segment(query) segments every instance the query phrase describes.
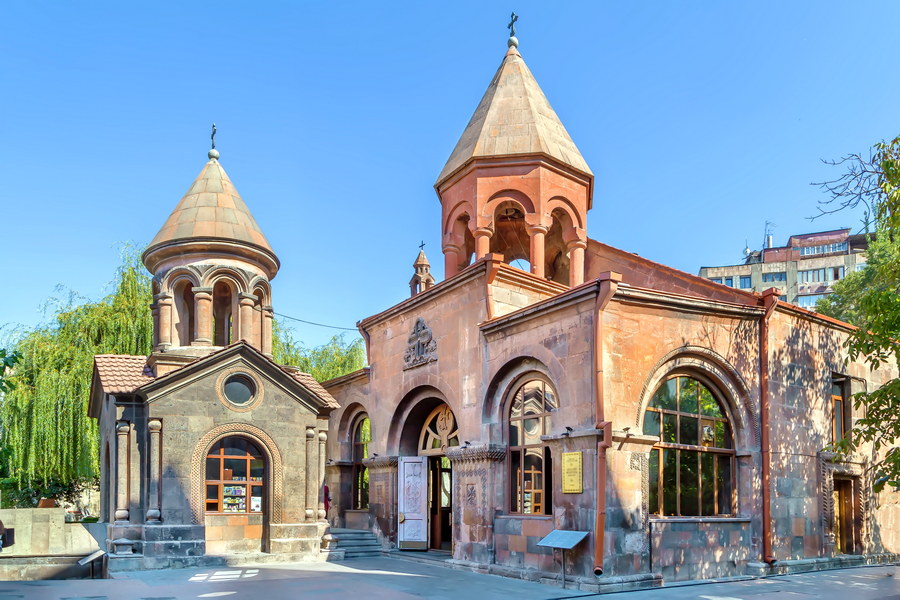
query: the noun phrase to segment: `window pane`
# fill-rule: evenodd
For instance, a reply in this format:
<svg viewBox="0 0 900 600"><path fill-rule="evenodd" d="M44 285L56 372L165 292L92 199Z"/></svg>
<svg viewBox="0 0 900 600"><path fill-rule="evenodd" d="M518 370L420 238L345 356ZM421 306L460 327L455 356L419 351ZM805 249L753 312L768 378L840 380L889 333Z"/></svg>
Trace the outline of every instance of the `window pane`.
<svg viewBox="0 0 900 600"><path fill-rule="evenodd" d="M251 459L250 464L250 477L251 481L262 481L264 473L264 463L262 459Z"/></svg>
<svg viewBox="0 0 900 600"><path fill-rule="evenodd" d="M717 401L715 399L710 390L701 384L699 386L699 393L700 415L723 418L723 415Z"/></svg>
<svg viewBox="0 0 900 600"><path fill-rule="evenodd" d="M510 422L509 437L509 446L518 446L522 444L524 439L521 431L522 425L522 420L515 420Z"/></svg>
<svg viewBox="0 0 900 600"><path fill-rule="evenodd" d="M715 477L715 463L716 457L713 453L700 453L702 494L701 501L701 514L707 516L716 514L715 497L716 480Z"/></svg>
<svg viewBox="0 0 900 600"><path fill-rule="evenodd" d="M253 486L252 489L249 508L251 512L262 512L262 487L258 486Z"/></svg>
<svg viewBox="0 0 900 600"><path fill-rule="evenodd" d="M668 443L676 443L677 440L676 435L676 415L667 413L663 413L663 430L662 441Z"/></svg>
<svg viewBox="0 0 900 600"><path fill-rule="evenodd" d="M716 422L708 419L701 419L700 442L705 447L715 446L715 428Z"/></svg>
<svg viewBox="0 0 900 600"><path fill-rule="evenodd" d="M698 436L698 418L684 415L680 415L680 444L699 445Z"/></svg>
<svg viewBox="0 0 900 600"><path fill-rule="evenodd" d="M726 429L726 425L724 421L717 421L715 424L715 447L722 448L726 448L726 435L725 431Z"/></svg>
<svg viewBox="0 0 900 600"><path fill-rule="evenodd" d="M676 393L677 379L674 378L669 380L657 390L650 404L653 407L672 410L676 410Z"/></svg>
<svg viewBox="0 0 900 600"><path fill-rule="evenodd" d="M232 456L243 456L247 454L247 445L244 439L237 437L230 437L223 440L222 446L224 454Z"/></svg>
<svg viewBox="0 0 900 600"><path fill-rule="evenodd" d="M521 474L521 451L512 451L510 454L510 502L511 506L510 509L512 512L521 513L521 492L520 488Z"/></svg>
<svg viewBox="0 0 900 600"><path fill-rule="evenodd" d="M558 404L556 396L553 390L549 385L545 385L544 392L544 396L545 410L548 412L554 411L558 408Z"/></svg>
<svg viewBox="0 0 900 600"><path fill-rule="evenodd" d="M523 513L529 514L543 512L543 457L540 449L526 451L525 456L525 463L523 473Z"/></svg>
<svg viewBox="0 0 900 600"><path fill-rule="evenodd" d="M659 514L659 492L658 488L659 480L659 449L654 449L650 451L649 464L649 512L652 514Z"/></svg>
<svg viewBox="0 0 900 600"><path fill-rule="evenodd" d="M524 443L527 445L536 444L541 444L540 436L542 435L541 423L541 419L537 418L528 418L523 421L525 437Z"/></svg>
<svg viewBox="0 0 900 600"><path fill-rule="evenodd" d="M220 459L214 458L206 458L206 480L220 480L219 464L220 466Z"/></svg>
<svg viewBox="0 0 900 600"><path fill-rule="evenodd" d="M242 481L246 480L247 474L247 459L224 459L224 471L223 480L229 480Z"/></svg>
<svg viewBox="0 0 900 600"><path fill-rule="evenodd" d="M647 411L645 414L643 428L643 434L648 435L659 436L660 432L660 413L653 411Z"/></svg>
<svg viewBox="0 0 900 600"><path fill-rule="evenodd" d="M206 485L206 498L209 500L218 500L218 493L219 485Z"/></svg>
<svg viewBox="0 0 900 600"><path fill-rule="evenodd" d="M223 512L246 512L247 508L247 501L246 487L242 485L227 485L223 487Z"/></svg>
<svg viewBox="0 0 900 600"><path fill-rule="evenodd" d="M698 381L684 377L679 379L680 389L679 410L683 412L694 413L698 412Z"/></svg>
<svg viewBox="0 0 900 600"><path fill-rule="evenodd" d="M524 385L523 391L524 415L537 414L544 412L544 404L542 387L542 382L538 381L533 381Z"/></svg>
<svg viewBox="0 0 900 600"><path fill-rule="evenodd" d="M512 405L510 414L511 418L520 417L522 416L523 406L523 394L521 390L515 395Z"/></svg>
<svg viewBox="0 0 900 600"><path fill-rule="evenodd" d="M676 452L674 449L663 449L663 511L665 515L675 515L677 511Z"/></svg>
<svg viewBox="0 0 900 600"><path fill-rule="evenodd" d="M732 514L732 462L730 456L718 456L718 506L719 514Z"/></svg>
<svg viewBox="0 0 900 600"><path fill-rule="evenodd" d="M684 450L680 450L680 498L681 496L680 514L684 516L695 516L699 514L699 482L698 463L699 453L695 451Z"/></svg>

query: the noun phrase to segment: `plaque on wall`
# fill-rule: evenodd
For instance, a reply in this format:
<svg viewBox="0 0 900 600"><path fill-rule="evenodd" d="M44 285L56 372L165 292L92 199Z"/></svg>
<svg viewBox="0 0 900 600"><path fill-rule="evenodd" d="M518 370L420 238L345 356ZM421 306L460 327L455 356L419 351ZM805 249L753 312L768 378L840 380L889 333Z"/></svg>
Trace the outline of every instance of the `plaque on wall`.
<svg viewBox="0 0 900 600"><path fill-rule="evenodd" d="M568 493L579 494L583 492L583 472L582 451L575 452L566 452L562 453L562 493Z"/></svg>

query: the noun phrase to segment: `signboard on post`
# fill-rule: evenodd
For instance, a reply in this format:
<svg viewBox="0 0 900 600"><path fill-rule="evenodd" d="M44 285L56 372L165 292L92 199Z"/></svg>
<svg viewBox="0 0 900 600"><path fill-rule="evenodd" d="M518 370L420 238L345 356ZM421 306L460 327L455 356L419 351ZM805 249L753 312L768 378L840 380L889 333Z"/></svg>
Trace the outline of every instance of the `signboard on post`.
<svg viewBox="0 0 900 600"><path fill-rule="evenodd" d="M582 451L575 452L562 452L562 493L568 493L579 494L583 492L583 472Z"/></svg>

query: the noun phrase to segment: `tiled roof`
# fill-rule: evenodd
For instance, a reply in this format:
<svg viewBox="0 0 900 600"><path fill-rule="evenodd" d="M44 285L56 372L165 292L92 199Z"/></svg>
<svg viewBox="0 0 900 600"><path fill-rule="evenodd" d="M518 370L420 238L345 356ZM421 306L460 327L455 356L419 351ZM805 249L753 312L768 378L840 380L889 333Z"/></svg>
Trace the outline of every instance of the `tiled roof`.
<svg viewBox="0 0 900 600"><path fill-rule="evenodd" d="M154 376L147 363L147 357L143 356L119 355L95 355L95 366L103 392L109 394L125 394L132 393L139 387L153 380Z"/></svg>
<svg viewBox="0 0 900 600"><path fill-rule="evenodd" d="M472 158L534 154L545 154L586 174L592 174L587 164L520 55L515 48L510 48L437 180L438 185Z"/></svg>
<svg viewBox="0 0 900 600"><path fill-rule="evenodd" d="M200 238L210 238L248 243L260 247L274 254L266 238L228 176L216 158L211 158L149 245L148 252L157 246L181 240Z"/></svg>
<svg viewBox="0 0 900 600"><path fill-rule="evenodd" d="M290 375L297 381L316 395L330 408L340 408L339 404L333 397L312 375L302 372L293 370L289 368L282 367L282 369Z"/></svg>

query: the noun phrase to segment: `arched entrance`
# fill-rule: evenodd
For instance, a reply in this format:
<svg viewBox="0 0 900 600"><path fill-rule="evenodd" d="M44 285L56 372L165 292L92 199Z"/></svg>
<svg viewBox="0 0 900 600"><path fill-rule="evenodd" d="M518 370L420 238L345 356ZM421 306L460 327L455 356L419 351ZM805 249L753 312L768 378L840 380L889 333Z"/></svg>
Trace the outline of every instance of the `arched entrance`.
<svg viewBox="0 0 900 600"><path fill-rule="evenodd" d="M461 445L455 415L446 403L440 401L420 422L414 456L400 457L398 479L398 508L399 512L398 545L399 549L434 550L452 551L452 465L446 454L447 448ZM416 431L409 422L404 428L405 446L409 455L411 434Z"/></svg>

